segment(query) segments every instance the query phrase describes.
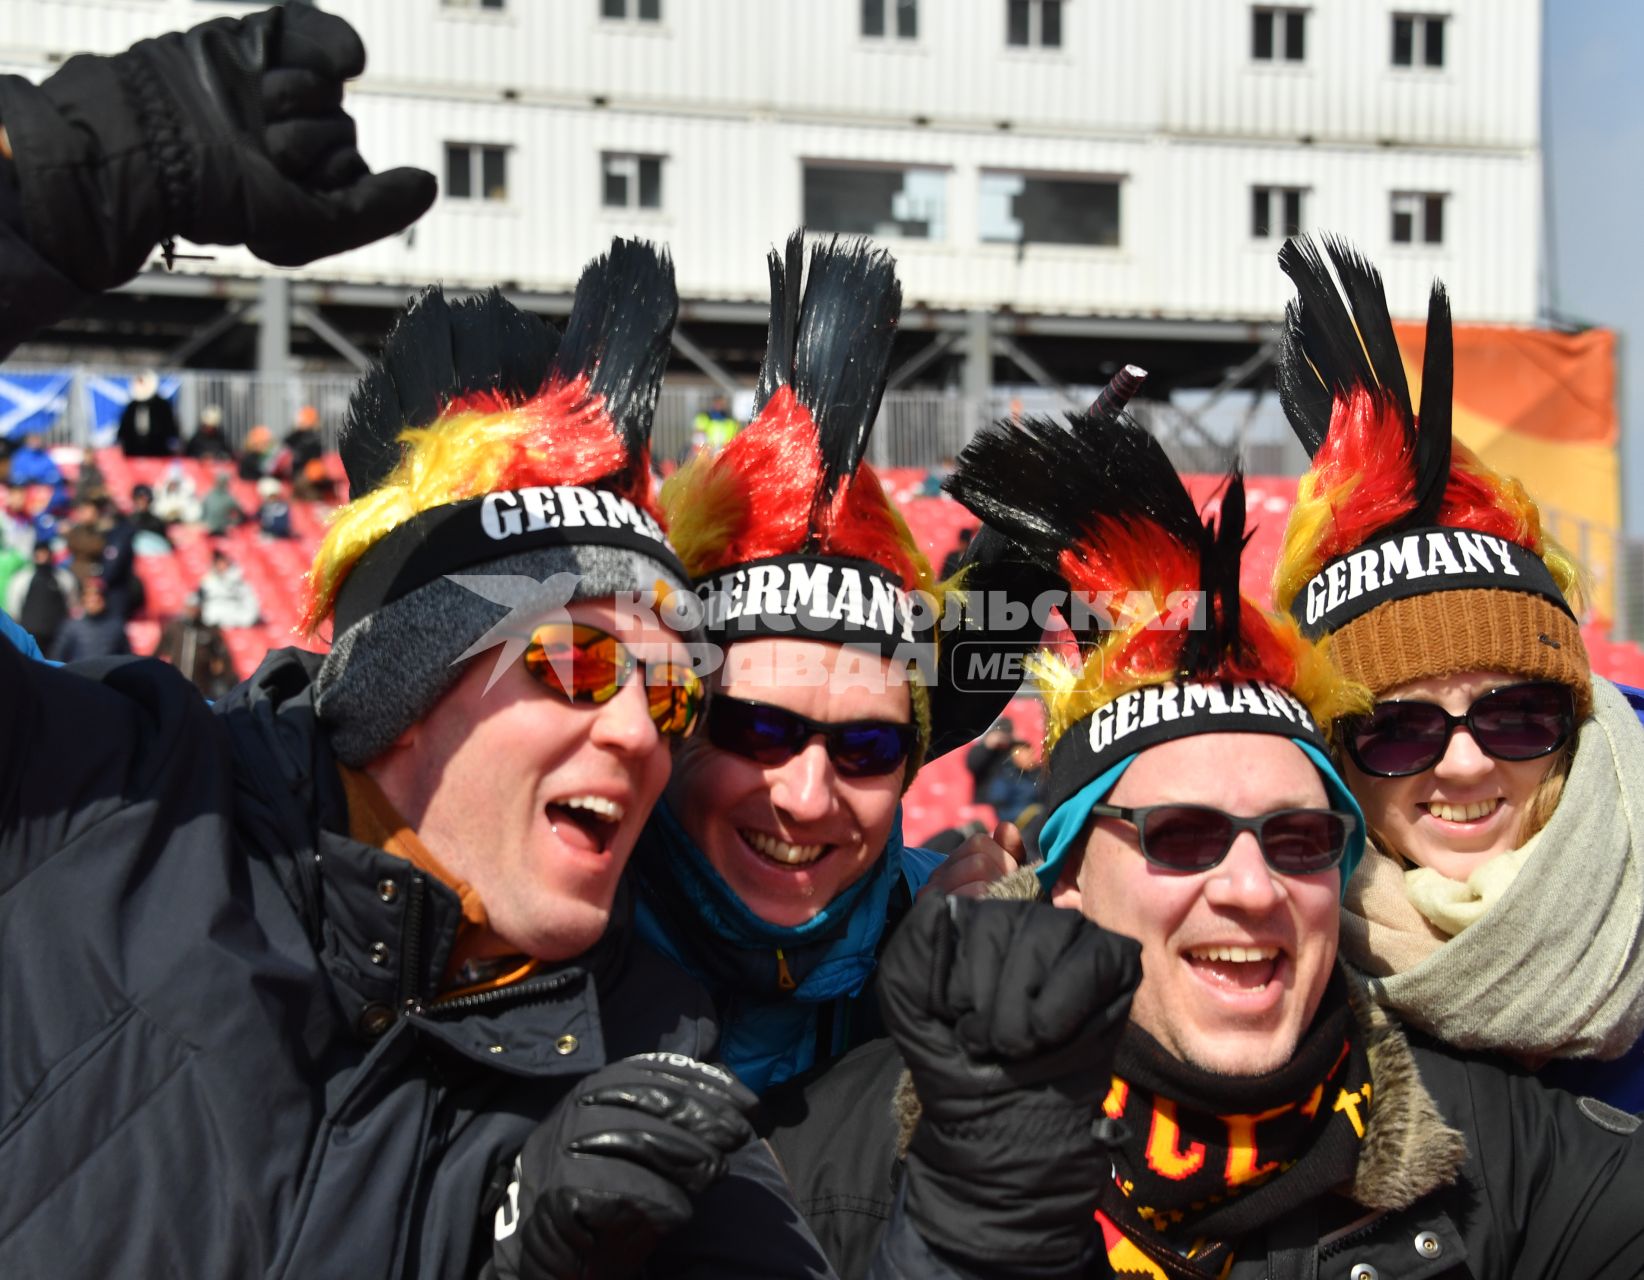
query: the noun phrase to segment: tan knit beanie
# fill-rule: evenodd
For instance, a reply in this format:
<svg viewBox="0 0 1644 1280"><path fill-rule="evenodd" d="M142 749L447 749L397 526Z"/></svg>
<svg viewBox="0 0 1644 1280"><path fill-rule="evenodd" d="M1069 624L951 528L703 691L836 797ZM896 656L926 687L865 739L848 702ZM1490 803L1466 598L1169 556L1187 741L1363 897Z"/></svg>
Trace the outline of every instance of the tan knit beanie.
<svg viewBox="0 0 1644 1280"><path fill-rule="evenodd" d="M1574 693L1578 720L1590 714L1592 703L1591 668L1579 628L1571 616L1541 596L1512 590L1463 588L1437 591L1389 601L1338 628L1333 634L1332 654L1344 673L1378 695L1410 681L1474 671L1502 671L1534 680L1551 680L1569 685Z"/></svg>

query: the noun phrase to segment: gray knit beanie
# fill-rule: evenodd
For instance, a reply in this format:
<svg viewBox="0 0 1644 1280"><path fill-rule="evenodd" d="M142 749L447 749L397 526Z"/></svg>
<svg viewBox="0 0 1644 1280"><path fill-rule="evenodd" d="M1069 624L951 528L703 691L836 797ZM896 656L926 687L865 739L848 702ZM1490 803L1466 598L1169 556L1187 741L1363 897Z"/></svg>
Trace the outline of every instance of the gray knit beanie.
<svg viewBox="0 0 1644 1280"><path fill-rule="evenodd" d="M453 575L438 578L372 612L337 637L315 680L317 714L329 729L334 753L344 765L359 768L386 751L402 732L424 716L467 668L459 658L510 610L456 581ZM543 582L558 574L575 574L578 580L563 603L650 593L659 581L689 598L689 587L676 568L632 550L595 544L539 548L502 557L462 570L462 575L522 576ZM469 661L489 661L491 655L482 653Z"/></svg>
<svg viewBox="0 0 1644 1280"><path fill-rule="evenodd" d="M333 644L315 680L315 706L341 763L358 768L382 754L457 682L471 648L489 645L493 627L535 626L567 603L613 597L641 601L659 587L694 602L687 577L648 506L650 433L678 306L673 267L666 253L642 242L619 239L583 270L563 336L493 291L478 297L449 302L437 286L423 291L397 320L378 363L363 377L352 398L338 447L355 503L393 482L406 455L408 427L428 433L468 431L466 414L508 412L518 439L491 442L504 479L490 492L455 493L398 521L352 560L317 612L333 620ZM691 636L663 607L660 619Z"/></svg>

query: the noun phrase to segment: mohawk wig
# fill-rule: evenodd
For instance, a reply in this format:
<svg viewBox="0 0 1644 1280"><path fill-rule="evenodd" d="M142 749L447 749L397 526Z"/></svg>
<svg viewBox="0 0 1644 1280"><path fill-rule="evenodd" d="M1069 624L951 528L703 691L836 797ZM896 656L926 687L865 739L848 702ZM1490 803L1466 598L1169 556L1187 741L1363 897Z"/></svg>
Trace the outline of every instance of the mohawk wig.
<svg viewBox="0 0 1644 1280"><path fill-rule="evenodd" d="M1328 724L1363 701L1358 691L1340 679L1319 647L1304 638L1293 620L1266 612L1239 592L1240 561L1247 537L1243 479L1236 471L1227 478L1218 521L1204 521L1159 443L1133 419L1095 407L1066 426L1047 419L995 423L968 444L947 487L972 513L1010 537L1028 557L1058 573L1071 591L1100 606L1111 600L1112 627L1099 632L1075 670L1049 651L1039 654L1031 664L1047 705L1046 749L1051 755L1071 727L1133 689L1168 683L1257 682L1285 689L1298 697L1318 724Z"/></svg>
<svg viewBox="0 0 1644 1280"><path fill-rule="evenodd" d="M1335 236L1289 240L1279 253L1280 266L1295 284L1297 296L1288 306L1279 368L1280 396L1293 428L1313 459L1311 469L1302 477L1275 573L1274 603L1300 617L1310 630L1336 632L1338 660L1378 692L1411 679L1469 669L1518 671L1587 685L1586 660L1574 619L1580 575L1569 555L1543 533L1538 509L1518 481L1497 475L1452 437L1453 351L1449 303L1441 282L1430 293L1419 413L1414 411L1380 276L1356 250ZM1437 605L1411 602L1456 589L1493 592L1496 602L1448 597L1443 607L1450 612L1502 607L1503 589L1514 593L1517 616L1502 630L1523 635L1497 654L1482 652L1475 641L1452 643ZM1348 636L1348 628L1388 608L1404 615L1400 629L1420 631L1398 662L1372 654L1391 645L1391 634ZM1400 573L1413 553L1422 557L1414 573Z"/></svg>
<svg viewBox="0 0 1644 1280"><path fill-rule="evenodd" d="M654 518L658 513L650 492L649 434L677 308L672 262L643 242L615 240L608 253L591 263L580 278L563 340L547 323L512 306L496 289L471 299L450 303L436 285L423 292L393 326L380 362L364 377L351 401L340 446L353 500L338 513L313 561L301 627L311 635L332 611L345 580L364 555L410 521L438 508L495 492L533 486L572 485L610 490Z"/></svg>
<svg viewBox="0 0 1644 1280"><path fill-rule="evenodd" d="M790 236L783 255L769 254L771 301L768 343L756 390L755 417L721 451L698 455L664 484L660 498L674 545L707 605L707 633L723 645L758 636L798 637L879 650L884 657L913 667L910 691L918 740L903 781L910 784L931 742L932 720L926 663L937 655L938 608L922 612L917 597L934 600L931 566L863 456L879 409L902 303L893 258L860 239L814 245L806 274L802 230Z"/></svg>
<svg viewBox="0 0 1644 1280"><path fill-rule="evenodd" d="M771 309L767 349L757 384L754 419L717 454L700 454L666 482L660 495L674 544L691 575L699 579L731 566L788 554L867 560L892 572L907 592L932 587L930 567L863 456L880 405L902 301L892 257L862 241L832 241L812 247L808 279L803 279L803 232L793 233L782 256L769 254Z"/></svg>

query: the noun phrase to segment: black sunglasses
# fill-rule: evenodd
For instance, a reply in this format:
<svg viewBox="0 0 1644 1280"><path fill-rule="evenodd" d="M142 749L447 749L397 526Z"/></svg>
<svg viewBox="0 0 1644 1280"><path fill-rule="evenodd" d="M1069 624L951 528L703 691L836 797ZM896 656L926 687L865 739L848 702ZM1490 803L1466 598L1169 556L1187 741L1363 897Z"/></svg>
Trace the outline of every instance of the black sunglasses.
<svg viewBox="0 0 1644 1280"><path fill-rule="evenodd" d="M1366 774L1388 778L1413 776L1435 766L1444 757L1455 728L1465 725L1477 746L1489 756L1506 761L1525 761L1550 754L1568 742L1575 729L1574 699L1570 686L1555 682L1525 682L1493 690L1478 697L1464 714L1457 715L1436 704L1418 700L1382 702L1366 715L1343 721L1341 736L1350 759Z"/></svg>
<svg viewBox="0 0 1644 1280"><path fill-rule="evenodd" d="M848 777L880 776L891 773L907 758L917 739L911 724L876 720L841 722L817 721L777 706L717 694L710 698L706 722L707 737L718 748L765 765L782 765L804 749L814 737L823 736L829 758L840 775Z"/></svg>
<svg viewBox="0 0 1644 1280"><path fill-rule="evenodd" d="M1278 810L1254 817L1237 816L1213 807L1190 804L1161 804L1132 807L1097 804L1090 809L1094 817L1119 819L1136 825L1141 853L1149 863L1171 872L1194 873L1210 870L1224 860L1240 832L1254 833L1268 867L1283 875L1310 875L1336 868L1358 823L1354 815L1331 810L1302 808Z"/></svg>

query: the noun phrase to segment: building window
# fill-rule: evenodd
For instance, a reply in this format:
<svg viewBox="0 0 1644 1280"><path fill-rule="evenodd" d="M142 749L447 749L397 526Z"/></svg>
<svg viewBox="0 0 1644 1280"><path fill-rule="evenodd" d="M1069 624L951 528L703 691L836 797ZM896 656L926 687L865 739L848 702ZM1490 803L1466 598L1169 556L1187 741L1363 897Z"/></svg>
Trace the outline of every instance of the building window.
<svg viewBox="0 0 1644 1280"><path fill-rule="evenodd" d="M1305 60L1307 11L1303 9L1262 6L1252 8L1252 59L1259 61L1301 62Z"/></svg>
<svg viewBox="0 0 1644 1280"><path fill-rule="evenodd" d="M1302 234L1304 189L1272 186L1257 186L1252 188L1252 237L1260 240L1281 239Z"/></svg>
<svg viewBox="0 0 1644 1280"><path fill-rule="evenodd" d="M605 153L602 157L602 203L605 208L624 209L662 209L662 180L664 156L628 153Z"/></svg>
<svg viewBox="0 0 1644 1280"><path fill-rule="evenodd" d="M600 9L601 17L608 20L659 23L661 19L661 10L662 0L600 0Z"/></svg>
<svg viewBox="0 0 1644 1280"><path fill-rule="evenodd" d="M916 40L918 35L918 0L862 0L861 33L866 38L886 38L892 36L899 40Z"/></svg>
<svg viewBox="0 0 1644 1280"><path fill-rule="evenodd" d="M1444 68L1445 63L1445 39L1446 17L1437 15L1395 14L1392 19L1392 65L1400 67Z"/></svg>
<svg viewBox="0 0 1644 1280"><path fill-rule="evenodd" d="M1014 47L1060 48L1062 43L1063 0L1006 0L1007 45Z"/></svg>
<svg viewBox="0 0 1644 1280"><path fill-rule="evenodd" d="M1120 242L1120 182L1113 178L1041 177L1009 172L983 172L980 182L979 228L982 241L991 243L1117 246Z"/></svg>
<svg viewBox="0 0 1644 1280"><path fill-rule="evenodd" d="M1394 192L1391 199L1391 239L1396 244L1422 244L1437 245L1444 243L1444 221L1446 196L1439 193L1407 192Z"/></svg>
<svg viewBox="0 0 1644 1280"><path fill-rule="evenodd" d="M875 236L939 240L946 238L945 213L947 172L937 169L845 166L822 163L807 163L804 167L804 223L811 230Z"/></svg>
<svg viewBox="0 0 1644 1280"><path fill-rule="evenodd" d="M450 198L495 201L505 201L508 197L508 177L507 173L508 147L465 143L447 143L445 149L446 167L445 195Z"/></svg>

